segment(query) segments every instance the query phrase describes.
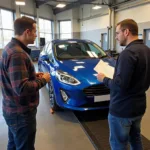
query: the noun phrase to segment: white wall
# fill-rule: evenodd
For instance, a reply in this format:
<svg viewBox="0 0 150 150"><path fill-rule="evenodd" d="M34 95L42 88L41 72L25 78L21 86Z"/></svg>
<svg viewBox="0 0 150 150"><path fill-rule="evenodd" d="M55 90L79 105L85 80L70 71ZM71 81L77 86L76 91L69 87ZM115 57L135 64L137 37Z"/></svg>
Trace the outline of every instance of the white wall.
<svg viewBox="0 0 150 150"><path fill-rule="evenodd" d="M116 22L118 22L122 20L127 18L131 18L133 19L138 23L150 21L149 15L150 13L150 4L145 4L147 5L144 5L128 9L120 11L116 13Z"/></svg>
<svg viewBox="0 0 150 150"><path fill-rule="evenodd" d="M8 9L14 9L15 11L15 1L13 0L0 0L0 6Z"/></svg>
<svg viewBox="0 0 150 150"><path fill-rule="evenodd" d="M26 5L24 6L20 6L20 12L23 13L27 13L27 14L35 16L35 2L32 0L26 0Z"/></svg>
<svg viewBox="0 0 150 150"><path fill-rule="evenodd" d="M109 24L109 19L108 15L104 15L106 16L103 16L96 18L84 21L81 21L81 25L80 23L81 28L81 32L86 31L94 30L98 29L102 29L107 28L107 27Z"/></svg>
<svg viewBox="0 0 150 150"><path fill-rule="evenodd" d="M67 10L63 12L56 14L56 20L60 20L58 21L63 20L71 20L72 18L72 10L70 9L71 10Z"/></svg>
<svg viewBox="0 0 150 150"><path fill-rule="evenodd" d="M76 32L80 32L80 28L79 19L79 8L76 8L72 9L72 28L73 30L71 31Z"/></svg>
<svg viewBox="0 0 150 150"><path fill-rule="evenodd" d="M48 19L52 19L53 21L54 17L53 12L50 6L46 5L43 5L39 7L39 17L47 18Z"/></svg>
<svg viewBox="0 0 150 150"><path fill-rule="evenodd" d="M84 39L88 39L96 43L101 46L101 34L103 33L107 33L107 27L109 26L109 22L108 7L105 6L98 10L94 10L92 9L92 5L84 5L80 7L80 30L81 38Z"/></svg>

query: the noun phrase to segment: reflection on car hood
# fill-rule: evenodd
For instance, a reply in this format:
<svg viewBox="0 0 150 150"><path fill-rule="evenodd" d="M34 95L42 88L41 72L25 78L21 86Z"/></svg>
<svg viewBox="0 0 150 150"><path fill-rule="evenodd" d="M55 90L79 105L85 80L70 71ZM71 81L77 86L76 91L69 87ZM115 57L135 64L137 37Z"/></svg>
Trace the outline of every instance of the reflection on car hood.
<svg viewBox="0 0 150 150"><path fill-rule="evenodd" d="M56 69L61 70L68 73L76 78L81 81L81 80L85 80L89 82L94 84L98 82L96 77L97 73L94 69L94 68L100 60L101 59L81 59L77 60L68 60L58 61L59 67ZM114 62L115 60L111 58L106 58L102 60L109 63L109 65L114 66Z"/></svg>

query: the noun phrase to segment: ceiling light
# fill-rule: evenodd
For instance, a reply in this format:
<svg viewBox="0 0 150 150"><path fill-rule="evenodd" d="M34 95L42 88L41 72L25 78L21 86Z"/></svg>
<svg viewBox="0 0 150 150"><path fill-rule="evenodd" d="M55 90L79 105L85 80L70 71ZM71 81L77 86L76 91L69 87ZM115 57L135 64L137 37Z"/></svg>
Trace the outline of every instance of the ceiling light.
<svg viewBox="0 0 150 150"><path fill-rule="evenodd" d="M62 8L66 6L66 4L59 4L55 7L60 8Z"/></svg>
<svg viewBox="0 0 150 150"><path fill-rule="evenodd" d="M96 10L102 8L101 6L97 5L96 5L91 9L95 9Z"/></svg>
<svg viewBox="0 0 150 150"><path fill-rule="evenodd" d="M16 5L25 5L25 0L15 0Z"/></svg>

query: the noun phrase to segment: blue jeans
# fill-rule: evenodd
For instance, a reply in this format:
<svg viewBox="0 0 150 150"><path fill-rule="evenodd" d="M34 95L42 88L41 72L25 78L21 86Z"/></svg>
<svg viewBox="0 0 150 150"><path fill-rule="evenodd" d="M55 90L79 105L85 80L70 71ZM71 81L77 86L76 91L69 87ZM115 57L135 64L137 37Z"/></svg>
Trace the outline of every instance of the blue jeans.
<svg viewBox="0 0 150 150"><path fill-rule="evenodd" d="M35 141L36 129L36 110L32 111L34 112L30 112L22 114L14 115L13 117L11 116L8 117L4 116L6 122L8 126L8 143L7 150L35 150L34 145Z"/></svg>
<svg viewBox="0 0 150 150"><path fill-rule="evenodd" d="M140 116L133 118L122 118L116 117L112 115L109 112L108 118L110 133L110 139L111 150L127 150L127 148L128 142L129 142L131 150L143 150L141 139L141 133L140 135L141 129L141 124L142 116Z"/></svg>

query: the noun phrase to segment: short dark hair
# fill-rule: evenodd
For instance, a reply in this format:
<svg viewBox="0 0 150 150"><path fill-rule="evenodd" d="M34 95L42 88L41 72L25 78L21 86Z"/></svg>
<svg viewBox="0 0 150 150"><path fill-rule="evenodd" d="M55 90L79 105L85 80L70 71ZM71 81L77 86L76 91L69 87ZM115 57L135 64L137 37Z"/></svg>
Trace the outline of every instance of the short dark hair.
<svg viewBox="0 0 150 150"><path fill-rule="evenodd" d="M23 16L23 17L16 19L14 23L14 27L15 35L22 35L25 30L27 29L32 30L33 28L33 24L37 22L36 21L28 17Z"/></svg>
<svg viewBox="0 0 150 150"><path fill-rule="evenodd" d="M126 29L130 29L129 30L132 34L133 35L135 36L138 35L138 26L136 22L134 20L130 19L126 19L122 21L118 23L117 22L117 27L119 24L122 30Z"/></svg>

